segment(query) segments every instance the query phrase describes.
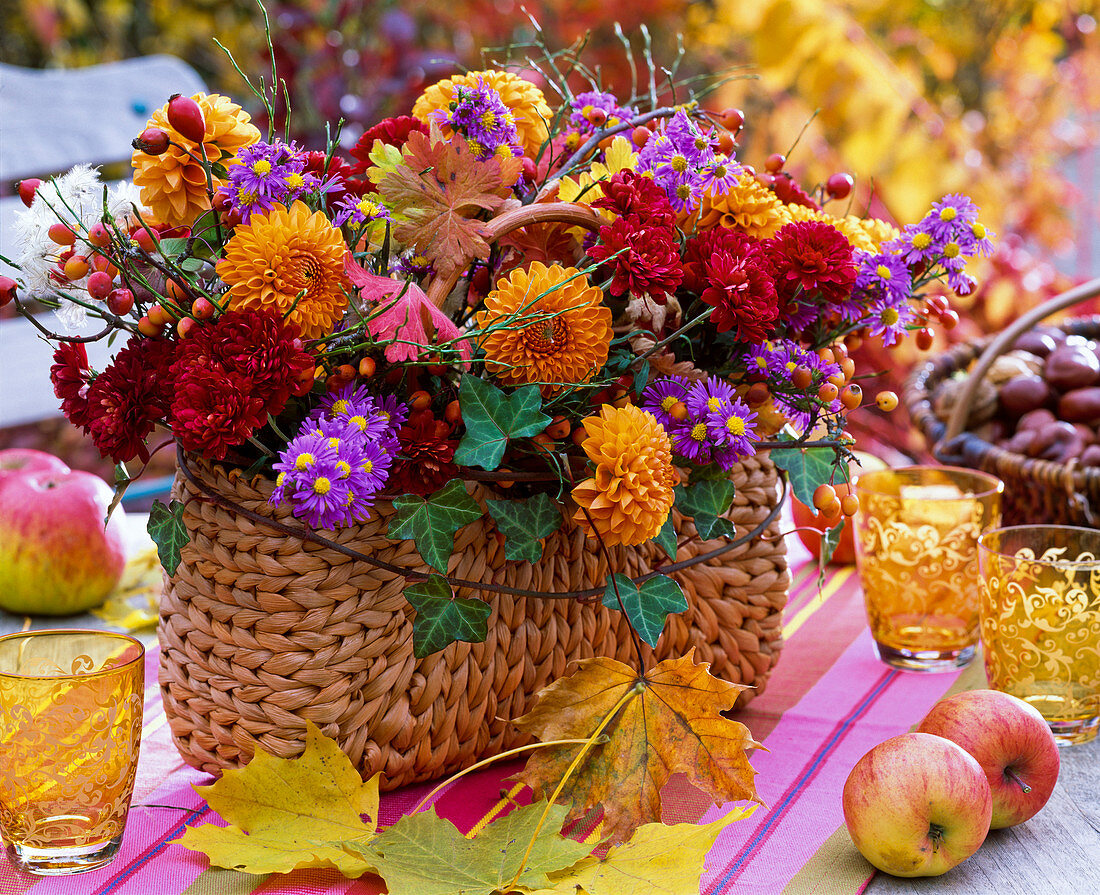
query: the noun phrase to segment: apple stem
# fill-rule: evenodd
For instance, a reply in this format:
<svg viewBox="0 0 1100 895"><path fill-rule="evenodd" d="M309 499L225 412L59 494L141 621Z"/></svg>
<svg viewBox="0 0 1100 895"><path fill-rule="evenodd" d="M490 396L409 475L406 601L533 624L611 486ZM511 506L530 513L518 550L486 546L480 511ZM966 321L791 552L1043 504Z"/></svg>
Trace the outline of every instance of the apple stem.
<svg viewBox="0 0 1100 895"><path fill-rule="evenodd" d="M1024 793L1027 794L1031 792L1032 788L1018 776L1016 772L1010 767L1006 767L1004 771L1005 776L1019 785Z"/></svg>
<svg viewBox="0 0 1100 895"><path fill-rule="evenodd" d="M935 823L930 823L928 836L933 846L933 852L937 852L939 847L943 840L946 831L944 827Z"/></svg>

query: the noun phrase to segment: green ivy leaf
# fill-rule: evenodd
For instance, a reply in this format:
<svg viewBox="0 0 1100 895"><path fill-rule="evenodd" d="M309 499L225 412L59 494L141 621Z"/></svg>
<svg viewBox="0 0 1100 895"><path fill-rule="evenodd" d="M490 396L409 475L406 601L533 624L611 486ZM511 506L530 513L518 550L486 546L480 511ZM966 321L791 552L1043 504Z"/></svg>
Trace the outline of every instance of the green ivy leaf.
<svg viewBox="0 0 1100 895"><path fill-rule="evenodd" d="M794 496L805 505L813 507L813 493L819 485L833 481L848 482L847 464L838 463L836 451L829 447L812 447L810 448L784 448L770 451L769 455L775 466L787 472L789 477ZM780 440L791 442L792 438L780 436Z"/></svg>
<svg viewBox="0 0 1100 895"><path fill-rule="evenodd" d="M664 552L669 559L675 561L676 557L678 540L678 535L674 525L671 511L670 511L663 524L661 529L653 539Z"/></svg>
<svg viewBox="0 0 1100 895"><path fill-rule="evenodd" d="M825 577L825 570L839 544L846 520L842 519L837 525L827 530L823 533L819 550L817 584L819 588L823 585Z"/></svg>
<svg viewBox="0 0 1100 895"><path fill-rule="evenodd" d="M649 378L650 370L650 365L648 360L643 360L634 374L634 389L635 399L640 401Z"/></svg>
<svg viewBox="0 0 1100 895"><path fill-rule="evenodd" d="M464 376L460 388L459 399L466 430L454 455L454 462L460 465L479 466L489 471L498 467L509 440L537 434L545 429L552 419L540 412L542 402L537 385L522 386L509 395L488 382L473 376Z"/></svg>
<svg viewBox="0 0 1100 895"><path fill-rule="evenodd" d="M184 504L177 500L171 500L168 506L156 499L151 506L147 529L150 536L157 546L158 556L164 569L171 575L175 573L180 561L180 552L189 541L189 536L182 518Z"/></svg>
<svg viewBox="0 0 1100 895"><path fill-rule="evenodd" d="M634 629L645 642L654 648L665 625L668 614L682 612L688 608L686 598L677 582L662 574L644 581L639 589L626 575L616 574L608 581L603 598L603 605L610 609L625 610L627 618Z"/></svg>
<svg viewBox="0 0 1100 895"><path fill-rule="evenodd" d="M561 513L557 505L548 494L540 492L528 500L520 501L490 500L486 501L488 512L505 538L505 555L510 560L520 560L534 563L541 559L543 548L540 540L558 529L561 523Z"/></svg>
<svg viewBox="0 0 1100 895"><path fill-rule="evenodd" d="M404 596L417 613L413 625L413 638L414 656L421 658L443 649L455 641L474 643L484 641L487 635L487 622L492 608L488 604L479 600L455 598L451 589L441 575L430 575L427 581L406 586Z"/></svg>
<svg viewBox="0 0 1100 895"><path fill-rule="evenodd" d="M463 526L481 517L483 511L467 492L462 482L455 479L426 499L415 495L403 495L394 500L395 517L390 522L387 534L392 539L413 539L420 556L433 568L445 573L454 544L454 535Z"/></svg>
<svg viewBox="0 0 1100 895"><path fill-rule="evenodd" d="M729 510L737 489L728 478L708 478L691 484L687 489L680 485L676 489L676 505L682 514L692 517L699 536L704 540L722 536L729 537L736 533L736 528L733 522L721 516Z"/></svg>

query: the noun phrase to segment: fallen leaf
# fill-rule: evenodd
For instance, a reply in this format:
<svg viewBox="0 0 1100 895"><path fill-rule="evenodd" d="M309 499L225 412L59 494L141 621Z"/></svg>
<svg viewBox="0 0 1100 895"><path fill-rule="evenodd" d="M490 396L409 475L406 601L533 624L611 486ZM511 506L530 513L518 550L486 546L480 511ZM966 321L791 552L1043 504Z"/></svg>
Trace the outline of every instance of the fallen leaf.
<svg viewBox="0 0 1100 895"><path fill-rule="evenodd" d="M113 627L130 632L141 631L155 627L158 620L159 599L163 591L163 576L161 564L156 549L150 548L138 553L128 560L120 582L101 607L91 610L94 615L107 622Z"/></svg>
<svg viewBox="0 0 1100 895"><path fill-rule="evenodd" d="M544 741L591 737L600 723L623 698L627 700L605 732L609 742L592 748L566 780L560 799L573 802L568 818L573 821L598 804L603 806L605 832L611 842L623 842L640 824L660 820L660 791L672 774L682 770L693 784L719 803L744 800L759 802L746 750L759 747L744 724L722 717L721 712L730 709L745 686L728 683L709 675L708 664L695 664L692 651L685 657L665 660L643 675L622 663L603 657L582 660L573 676L557 679L540 693L534 709L515 722L520 729ZM535 798L546 798L563 778L581 746L548 746L533 753L517 780L533 787Z"/></svg>
<svg viewBox="0 0 1100 895"><path fill-rule="evenodd" d="M590 852L591 846L561 836L559 832L566 810L561 806L550 806L545 822L538 826L547 803L541 802L517 809L488 825L474 839L467 839L450 821L439 818L434 809L403 817L363 848L364 858L371 861L385 881L390 892L423 895L490 895L507 887L520 869L519 884L526 888L551 886L549 874L569 868ZM525 862L524 857L533 838L535 844Z"/></svg>
<svg viewBox="0 0 1100 895"><path fill-rule="evenodd" d="M488 228L475 217L483 212L495 215L511 201L511 190L522 170L521 160L515 157L478 159L461 136L444 142L437 124L433 123L430 135L412 131L402 151L403 162L396 170L382 176L378 183L379 192L387 207L406 218L394 228L394 238L424 255L434 266L437 276L447 278L472 256L483 260L489 257Z"/></svg>
<svg viewBox="0 0 1100 895"><path fill-rule="evenodd" d="M215 784L194 788L230 826L224 828L211 824L190 828L175 843L207 855L213 865L255 874L284 873L301 868L332 867L350 878L374 871L374 865L349 846L366 846L376 834L379 802L378 773L365 783L338 745L307 720L306 747L299 759L279 759L259 749L245 768L227 770Z"/></svg>
<svg viewBox="0 0 1100 895"><path fill-rule="evenodd" d="M752 814L756 806L735 808L722 817L707 824L647 824L639 827L628 843L610 849L604 859L586 858L567 871L550 874L552 887L538 890L524 890L530 895L573 895L579 891L591 895L663 895L698 892L701 879L707 869L706 858L716 839L727 826Z"/></svg>

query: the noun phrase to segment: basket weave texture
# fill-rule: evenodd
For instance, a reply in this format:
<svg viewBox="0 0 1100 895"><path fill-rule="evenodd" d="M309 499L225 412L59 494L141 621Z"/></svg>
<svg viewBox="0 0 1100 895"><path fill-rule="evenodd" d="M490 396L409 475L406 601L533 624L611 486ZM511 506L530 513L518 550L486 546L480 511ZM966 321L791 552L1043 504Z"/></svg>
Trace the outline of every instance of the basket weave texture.
<svg viewBox="0 0 1100 895"><path fill-rule="evenodd" d="M161 684L164 706L177 748L188 764L214 774L246 763L257 746L282 758L301 754L307 718L340 744L365 777L381 770L385 790L444 776L526 740L509 721L529 710L539 689L563 675L571 661L601 654L636 663L626 620L596 603L457 590L458 595L490 600L492 609L484 644L457 643L419 661L412 653L412 612L403 596L405 577L350 558L330 548L282 534L205 498L193 483L178 473L172 495L185 503L184 522L191 536L175 575L168 577L160 611ZM781 650L781 616L789 581L778 518L763 537L673 574L685 592L690 609L670 617L655 653L658 659L695 650L695 660L710 662L714 675L762 690ZM489 516L458 530L450 576L554 593L603 586L608 564L592 542L571 522L547 539L542 560L535 564L507 561ZM738 492L729 514L741 536L763 522L777 503L776 470L763 455L746 460L731 476ZM194 459L189 464L207 488L253 512L295 525L285 508L267 505L272 483ZM412 543L383 536L393 506L381 501L369 523L337 531L332 540L383 561L427 571ZM615 571L637 576L667 558L652 544L610 550ZM691 521L675 516L682 560L720 547L726 541L699 542ZM475 497L485 496L481 486L469 485Z"/></svg>
<svg viewBox="0 0 1100 895"><path fill-rule="evenodd" d="M936 457L943 462L982 470L998 477L1005 483L1002 505L1003 525L1037 524L1041 523L1095 526L1100 505L1100 469L1086 469L1073 465L1031 458L1001 448L971 432L965 432L945 444L941 444L948 424L934 413L932 402L937 386L958 371L966 371L992 341L993 337L957 345L916 369L907 382L904 401L914 424L919 428ZM1058 326L1067 333L1093 339L1100 338L1100 316L1065 321Z"/></svg>

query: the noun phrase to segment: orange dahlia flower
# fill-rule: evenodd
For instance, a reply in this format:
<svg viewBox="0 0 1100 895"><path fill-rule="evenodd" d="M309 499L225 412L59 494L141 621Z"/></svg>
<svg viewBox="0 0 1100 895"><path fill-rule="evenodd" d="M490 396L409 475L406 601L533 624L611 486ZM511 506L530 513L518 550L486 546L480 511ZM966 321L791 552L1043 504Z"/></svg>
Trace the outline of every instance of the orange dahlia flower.
<svg viewBox="0 0 1100 895"><path fill-rule="evenodd" d="M665 430L652 414L630 404L620 408L604 405L599 416L588 417L582 422L587 435L581 446L595 466L594 476L576 485L571 494L579 508L572 518L592 537L594 529L607 545L636 546L657 535L664 523L673 504L677 475L672 464L670 440Z"/></svg>
<svg viewBox="0 0 1100 895"><path fill-rule="evenodd" d="M544 395L556 394L567 383L582 383L590 380L606 363L612 334L610 309L602 304L603 293L575 268L532 262L528 270L516 269L485 297L485 309L476 315L477 326L486 332L479 342L486 352L486 368L505 384L540 383Z"/></svg>
<svg viewBox="0 0 1100 895"><path fill-rule="evenodd" d="M188 154L185 148L196 156L204 155L210 162L226 164L242 148L259 141L261 132L250 122L250 116L227 97L216 94L195 94L193 98L203 111L206 129L202 146L187 139L172 128L167 119L167 104L154 112L146 126L164 129L173 145L159 155L150 155L140 150L134 150L131 161L134 170L133 181L139 188L142 202L151 212L157 222L178 226L189 225L210 207L207 179L202 165ZM213 186L215 190L224 182L214 177Z"/></svg>
<svg viewBox="0 0 1100 895"><path fill-rule="evenodd" d="M535 85L512 73L495 70L485 70L447 78L426 89L413 106L412 115L425 123L430 123L432 113L437 110L447 111L456 86L477 87L479 79L500 94L503 104L513 113L520 143L528 157L535 158L541 145L549 138L548 123L552 120L553 114L542 91Z"/></svg>
<svg viewBox="0 0 1100 895"><path fill-rule="evenodd" d="M702 231L719 226L739 230L757 239L771 238L790 219L786 217L784 205L772 191L758 182L753 176L743 172L738 178L735 185L724 195L704 194L698 214L697 228Z"/></svg>
<svg viewBox="0 0 1100 895"><path fill-rule="evenodd" d="M350 283L345 273L344 258L347 248L340 231L331 224L322 212L313 212L300 200L288 208L277 204L267 215L253 215L249 224L238 226L225 248L225 256L216 265L217 273L230 288L228 295L231 309L265 309L281 316L289 314L288 321L299 326L305 339L314 339L329 333L347 308Z"/></svg>

